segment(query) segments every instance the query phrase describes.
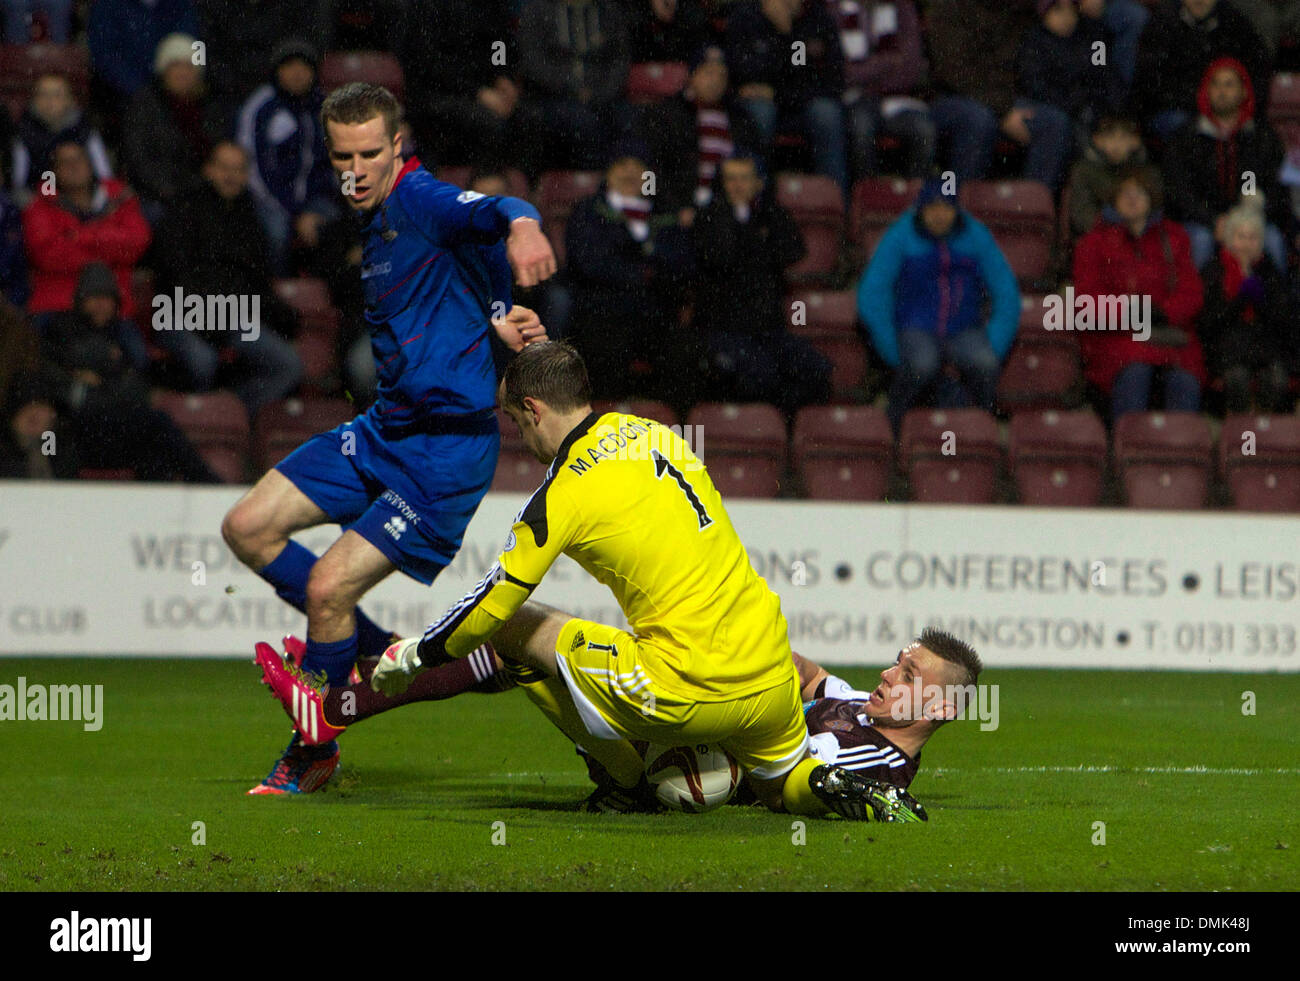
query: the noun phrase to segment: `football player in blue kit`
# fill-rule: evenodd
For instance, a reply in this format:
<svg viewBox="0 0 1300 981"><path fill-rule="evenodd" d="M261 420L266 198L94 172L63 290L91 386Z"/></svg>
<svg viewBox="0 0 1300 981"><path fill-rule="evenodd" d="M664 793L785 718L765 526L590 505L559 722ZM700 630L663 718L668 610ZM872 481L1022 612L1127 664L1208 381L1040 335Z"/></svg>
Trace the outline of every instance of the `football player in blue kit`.
<svg viewBox="0 0 1300 981"><path fill-rule="evenodd" d="M345 198L361 223L366 317L378 374L378 400L364 415L311 438L266 474L226 515L221 531L235 554L276 589L276 594L308 615L307 642L296 670L334 686L346 685L358 657L376 657L393 641L391 637L356 606L367 591L397 569L427 586L458 552L465 529L494 477L499 445L492 331L513 351L547 336L534 312L511 304L511 278L521 287L532 287L554 274L557 264L534 207L518 198L485 196L439 181L414 158L402 161L399 105L387 88L355 82L331 92L321 110L329 154ZM322 786L338 765L338 741L307 746L296 731L287 749L253 794L302 793ZM344 533L319 557L289 537L297 531L327 523L339 523Z"/></svg>

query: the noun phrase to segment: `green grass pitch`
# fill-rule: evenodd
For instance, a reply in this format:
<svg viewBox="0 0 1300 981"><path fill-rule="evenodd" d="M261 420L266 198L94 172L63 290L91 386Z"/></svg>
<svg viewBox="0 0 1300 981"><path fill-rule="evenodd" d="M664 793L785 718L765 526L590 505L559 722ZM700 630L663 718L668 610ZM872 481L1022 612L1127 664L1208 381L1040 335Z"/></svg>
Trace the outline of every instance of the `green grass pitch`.
<svg viewBox="0 0 1300 981"><path fill-rule="evenodd" d="M1000 684L1000 727L984 733L975 722L954 723L931 740L912 791L930 809L930 824L895 826L809 819L802 842L789 816L733 806L705 815L624 816L579 814L576 806L590 788L574 752L519 692L417 705L366 722L344 737L343 764L325 791L291 799L246 797L243 792L263 776L288 737L288 719L260 685L253 665L229 661L61 659L0 659L0 683L104 684L103 728L89 733L77 722L0 722L0 890L549 890L1295 890L1299 885L1300 675L988 670L980 681ZM875 672L849 670L848 680L871 687ZM1242 715L1243 691L1255 692L1257 715Z"/></svg>

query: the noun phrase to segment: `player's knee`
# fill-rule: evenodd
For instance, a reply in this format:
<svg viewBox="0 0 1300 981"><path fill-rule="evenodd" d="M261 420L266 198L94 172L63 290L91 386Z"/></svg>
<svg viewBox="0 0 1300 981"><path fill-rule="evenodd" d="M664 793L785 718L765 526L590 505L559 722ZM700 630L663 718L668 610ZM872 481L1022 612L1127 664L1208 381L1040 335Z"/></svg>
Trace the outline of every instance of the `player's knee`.
<svg viewBox="0 0 1300 981"><path fill-rule="evenodd" d="M247 563L255 561L258 557L260 539L265 531L265 523L260 516L256 507L251 505L245 500L238 503L227 512L221 524L221 532L225 541L240 559Z"/></svg>
<svg viewBox="0 0 1300 981"><path fill-rule="evenodd" d="M336 564L323 559L316 562L309 575L306 590L307 616L314 621L345 615L355 606L359 598L349 588L345 571Z"/></svg>

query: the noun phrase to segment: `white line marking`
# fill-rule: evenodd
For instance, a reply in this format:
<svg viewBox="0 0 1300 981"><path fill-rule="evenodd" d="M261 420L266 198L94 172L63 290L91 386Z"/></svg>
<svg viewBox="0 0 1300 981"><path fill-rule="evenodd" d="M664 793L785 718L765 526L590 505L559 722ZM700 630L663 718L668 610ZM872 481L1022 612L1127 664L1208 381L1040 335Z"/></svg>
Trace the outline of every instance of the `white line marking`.
<svg viewBox="0 0 1300 981"><path fill-rule="evenodd" d="M1272 768L1267 769L1251 768L1192 766L1131 767L1106 765L1078 765L1070 766L975 767L970 769L942 767L928 768L929 773L995 772L1000 773L1136 773L1202 775L1300 775L1300 768L1294 767Z"/></svg>

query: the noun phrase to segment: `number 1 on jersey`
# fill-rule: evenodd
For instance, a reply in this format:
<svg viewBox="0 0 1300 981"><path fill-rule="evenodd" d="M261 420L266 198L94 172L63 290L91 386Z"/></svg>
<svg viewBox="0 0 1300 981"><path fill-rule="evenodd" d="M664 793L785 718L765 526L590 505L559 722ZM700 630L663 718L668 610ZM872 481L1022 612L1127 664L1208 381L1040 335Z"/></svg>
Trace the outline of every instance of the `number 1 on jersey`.
<svg viewBox="0 0 1300 981"><path fill-rule="evenodd" d="M683 491L698 517L700 530L704 529L714 522L708 514L695 492L682 473L676 468L657 450L652 450L651 455L654 462L656 478L661 479L665 471L672 477Z"/></svg>

